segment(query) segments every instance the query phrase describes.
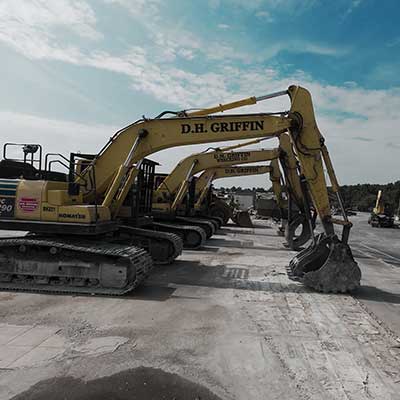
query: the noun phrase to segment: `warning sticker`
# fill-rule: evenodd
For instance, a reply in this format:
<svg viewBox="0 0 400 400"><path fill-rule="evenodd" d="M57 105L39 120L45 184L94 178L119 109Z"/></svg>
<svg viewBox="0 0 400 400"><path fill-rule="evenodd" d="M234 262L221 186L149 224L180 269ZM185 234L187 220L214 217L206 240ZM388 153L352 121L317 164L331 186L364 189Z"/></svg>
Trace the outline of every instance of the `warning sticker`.
<svg viewBox="0 0 400 400"><path fill-rule="evenodd" d="M20 199L18 204L20 209L24 211L25 212L31 212L35 211L38 207L38 200L35 198L29 198L25 197Z"/></svg>

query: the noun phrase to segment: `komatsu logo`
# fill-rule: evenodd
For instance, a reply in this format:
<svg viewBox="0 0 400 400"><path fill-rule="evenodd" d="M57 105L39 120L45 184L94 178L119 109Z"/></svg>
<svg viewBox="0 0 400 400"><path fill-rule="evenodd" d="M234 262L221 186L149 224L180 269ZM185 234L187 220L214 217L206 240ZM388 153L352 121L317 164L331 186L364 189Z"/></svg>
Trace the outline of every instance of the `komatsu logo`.
<svg viewBox="0 0 400 400"><path fill-rule="evenodd" d="M214 133L225 132L232 132L255 131L260 131L264 130L264 121L253 120L255 121L247 121L225 122L214 122L209 125L209 131L205 123L181 124L181 134L200 133L206 133L210 131Z"/></svg>
<svg viewBox="0 0 400 400"><path fill-rule="evenodd" d="M233 162L242 161L247 161L251 154L250 152L231 152L225 153L221 152L219 153L214 154L214 159L216 159L218 163L219 162L230 162L235 161Z"/></svg>
<svg viewBox="0 0 400 400"><path fill-rule="evenodd" d="M77 213L59 213L58 216L60 218L80 219L86 219L86 215Z"/></svg>

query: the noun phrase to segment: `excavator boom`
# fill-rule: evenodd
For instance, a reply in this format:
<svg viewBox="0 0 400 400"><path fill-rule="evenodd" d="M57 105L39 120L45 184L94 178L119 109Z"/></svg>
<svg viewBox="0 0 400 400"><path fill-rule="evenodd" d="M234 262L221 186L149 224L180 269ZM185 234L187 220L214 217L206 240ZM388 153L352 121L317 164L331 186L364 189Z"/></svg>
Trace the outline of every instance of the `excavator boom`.
<svg viewBox="0 0 400 400"><path fill-rule="evenodd" d="M218 150L211 152L195 154L186 158L179 163L175 168L163 181L154 193L153 200L153 207L157 209L163 204L170 205L169 211L175 211L182 201L187 192L189 181L191 177L206 169L221 166L227 166L271 160L279 158L279 149L263 149L261 150L235 151L229 152Z"/></svg>

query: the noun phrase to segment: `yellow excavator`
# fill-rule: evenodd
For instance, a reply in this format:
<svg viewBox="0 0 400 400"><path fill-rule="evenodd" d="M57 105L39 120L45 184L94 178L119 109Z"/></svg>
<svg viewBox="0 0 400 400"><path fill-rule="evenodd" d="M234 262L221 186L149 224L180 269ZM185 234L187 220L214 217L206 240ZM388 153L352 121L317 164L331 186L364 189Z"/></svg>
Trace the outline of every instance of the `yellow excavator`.
<svg viewBox="0 0 400 400"><path fill-rule="evenodd" d="M372 227L381 227L392 228L394 225L394 217L393 212L389 206L385 204L383 195L382 190L379 190L377 196L375 207L374 207L369 219L368 222Z"/></svg>
<svg viewBox="0 0 400 400"><path fill-rule="evenodd" d="M196 218L193 216L179 216L185 198L188 195L190 183L194 175L208 168L219 166L228 166L236 164L243 164L275 159L279 156L279 149L267 149L240 151L227 151L229 150L247 145L247 143L191 155L180 161L173 171L164 178L155 191L153 197L153 216L158 220L167 220L179 223L196 224L207 230L207 224L210 225L206 237L209 238L215 231L214 225L210 217L208 220ZM191 215L187 211L182 214Z"/></svg>
<svg viewBox="0 0 400 400"><path fill-rule="evenodd" d="M325 292L345 292L359 286L361 273L353 258L348 242L351 225L342 206L343 220L332 218L323 166L324 162L334 191L342 205L338 185L324 140L317 127L310 92L299 86L291 86L286 90L259 97L252 97L231 103L197 111L164 112L152 119L143 118L118 131L79 173L75 172L77 153L72 153L69 160L69 172L67 182L46 179L46 170L35 180L6 178L1 180L0 205L0 228L32 232L27 237L0 239L0 287L5 289L108 294L122 294L132 290L146 278L152 265L151 257L143 248L132 245L138 239L152 243L148 230L141 235L140 230L134 226L121 225L117 215L136 179L152 170L152 165L147 165L145 157L164 149L178 146L262 137L278 137L287 131L299 164L302 190L309 191L312 202L321 221L324 232L313 238L312 244L293 259L290 265L292 274L309 287ZM220 112L287 94L291 102L290 110L277 113L234 114L211 115ZM342 226L343 230L340 238L335 234L334 224Z"/></svg>
<svg viewBox="0 0 400 400"><path fill-rule="evenodd" d="M283 197L283 191L279 167L277 159L273 159L269 165L231 166L233 167L216 167L205 170L195 181L194 200L194 210L197 215L201 215L208 216L209 210L213 208L212 183L216 180L226 178L268 174L272 183L272 187L276 200L277 206L280 211L280 215L285 219L285 211L287 207L286 201ZM222 210L223 219L226 221L234 216L234 209L228 206L226 202L224 203L229 207L223 207ZM227 213L225 215L225 209L227 209ZM240 225L238 221L234 221ZM213 207L218 207L218 205Z"/></svg>
<svg viewBox="0 0 400 400"><path fill-rule="evenodd" d="M222 226L224 220L218 216L206 216L198 215L196 222L193 217L195 216L193 199L195 188L195 174L207 168L211 168L215 166L229 166L234 162L238 164L248 163L259 158L262 154L251 154L251 151L224 154L223 153L253 144L258 143L266 139L258 139L226 147L213 149L209 148L204 152L192 155L181 161L170 174L156 174L156 181L154 201L155 202L154 209L157 215L162 218L174 218L176 222L185 222L198 224L207 230L207 239L212 235L206 224L214 224L214 230ZM266 150L265 154L269 161L271 154L275 158L276 154ZM202 216L203 222L197 219ZM212 154L207 151L212 150ZM206 217L207 221L203 221Z"/></svg>
<svg viewBox="0 0 400 400"><path fill-rule="evenodd" d="M291 249L298 250L310 239L311 231L315 226L315 218L310 225L305 217L303 197L297 166L297 160L287 133L282 133L279 137L279 147L274 149L267 149L240 151L231 151L239 148L260 143L265 138L240 143L232 146L215 149L191 155L180 161L170 174L164 174L157 185L153 198L153 214L159 219L167 219L180 223L195 224L208 230L206 235L208 239L215 231L205 225L210 224L213 218L220 217L225 224L231 216L237 224L244 227L253 227L248 212L237 210L233 213L233 208L221 200L217 200L207 206L208 211L213 215L198 212L194 206L194 198L197 198L196 189L197 184L194 175L206 169L245 164L261 161L270 161L274 167L274 173L271 177L276 190L280 190L277 183L281 180L278 157L284 171L291 201L290 219L285 226L287 244ZM207 221L192 218L196 215L210 219ZM188 247L194 247L192 243Z"/></svg>

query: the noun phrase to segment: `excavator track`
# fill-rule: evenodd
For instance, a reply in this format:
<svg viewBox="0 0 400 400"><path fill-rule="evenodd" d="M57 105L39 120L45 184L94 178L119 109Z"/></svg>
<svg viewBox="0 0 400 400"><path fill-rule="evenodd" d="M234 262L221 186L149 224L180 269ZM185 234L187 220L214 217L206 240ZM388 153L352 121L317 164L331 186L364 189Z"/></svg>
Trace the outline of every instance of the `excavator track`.
<svg viewBox="0 0 400 400"><path fill-rule="evenodd" d="M206 234L204 230L198 226L159 222L154 222L153 225L156 230L166 232L173 233L179 236L183 241L183 248L190 249L196 249L200 248L205 245L206 238Z"/></svg>
<svg viewBox="0 0 400 400"><path fill-rule="evenodd" d="M207 216L202 216L202 218L205 218L216 222L218 226L218 229L220 229L224 223L223 218L216 216L209 216L205 215Z"/></svg>
<svg viewBox="0 0 400 400"><path fill-rule="evenodd" d="M45 238L34 238L31 236L24 237L0 239L0 289L5 290L63 294L115 295L120 296L133 290L145 280L153 266L151 258L145 250L132 246L126 246L103 241L97 242L86 240L49 240Z"/></svg>
<svg viewBox="0 0 400 400"><path fill-rule="evenodd" d="M205 231L206 235L206 239L209 239L216 231L215 225L210 221L204 220L198 218L190 217L185 217L177 216L175 219L177 223L187 224L197 226Z"/></svg>
<svg viewBox="0 0 400 400"><path fill-rule="evenodd" d="M134 227L126 225L120 225L119 228L121 233L126 233L130 236L131 244L143 247L147 250L152 258L154 263L158 265L162 265L171 264L178 256L182 254L183 246L183 241L179 235L172 233ZM150 240L150 247L148 244Z"/></svg>
<svg viewBox="0 0 400 400"><path fill-rule="evenodd" d="M222 224L222 220L217 218L202 216L196 216L195 218L199 219L203 221L207 221L210 222L214 225L215 231L216 232L217 232L219 228L220 228Z"/></svg>

